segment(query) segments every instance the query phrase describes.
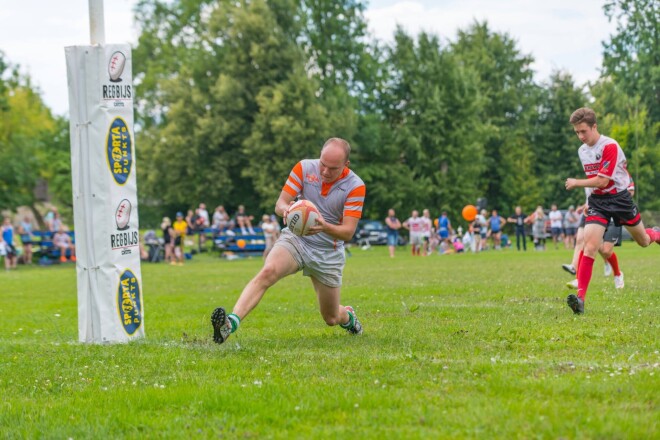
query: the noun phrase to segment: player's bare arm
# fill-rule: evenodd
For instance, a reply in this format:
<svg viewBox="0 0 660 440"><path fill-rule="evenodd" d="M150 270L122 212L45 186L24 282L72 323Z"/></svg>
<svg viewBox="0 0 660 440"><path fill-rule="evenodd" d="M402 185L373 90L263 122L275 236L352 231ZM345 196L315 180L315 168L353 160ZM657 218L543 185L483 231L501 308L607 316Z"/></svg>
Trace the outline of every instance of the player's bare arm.
<svg viewBox="0 0 660 440"><path fill-rule="evenodd" d="M586 179L582 179L568 178L565 183L565 189L570 190L580 187L585 188L605 188L608 184L610 180L609 178L604 176L599 175L592 178Z"/></svg>
<svg viewBox="0 0 660 440"><path fill-rule="evenodd" d="M289 208L294 202L295 198L291 195L285 191L282 191L276 203L275 208L275 213L283 218L285 225L286 223L286 215Z"/></svg>
<svg viewBox="0 0 660 440"><path fill-rule="evenodd" d="M349 241L353 236L357 227L359 218L353 217L343 217L342 224L336 225L330 224L321 218L317 219L317 225L310 228L308 233L305 235L312 235L323 232L331 236L336 239L344 241Z"/></svg>

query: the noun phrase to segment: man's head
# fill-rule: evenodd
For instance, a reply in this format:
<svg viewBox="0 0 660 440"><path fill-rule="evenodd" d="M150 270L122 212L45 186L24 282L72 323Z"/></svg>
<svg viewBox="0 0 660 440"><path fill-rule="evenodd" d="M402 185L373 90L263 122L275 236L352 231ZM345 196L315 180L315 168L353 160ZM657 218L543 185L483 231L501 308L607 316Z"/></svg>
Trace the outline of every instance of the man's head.
<svg viewBox="0 0 660 440"><path fill-rule="evenodd" d="M415 218L419 216L419 212L417 210L413 210L412 213L412 217Z"/></svg>
<svg viewBox="0 0 660 440"><path fill-rule="evenodd" d="M590 146L594 145L600 136L598 132L595 112L591 108L583 107L585 108L580 108L573 112L569 120L569 122L573 125L574 130L580 141Z"/></svg>
<svg viewBox="0 0 660 440"><path fill-rule="evenodd" d="M330 138L325 143L321 151L320 158L320 172L323 182L330 183L338 179L345 167L347 167L350 163L349 158L351 148L347 141L339 138Z"/></svg>
<svg viewBox="0 0 660 440"><path fill-rule="evenodd" d="M557 210L557 206L556 204L552 204L551 206L551 210L555 211Z"/></svg>
<svg viewBox="0 0 660 440"><path fill-rule="evenodd" d="M424 209L423 212L423 216L429 218L430 218L430 211L428 209Z"/></svg>
<svg viewBox="0 0 660 440"><path fill-rule="evenodd" d="M395 216L395 210L393 209L389 209L388 212L388 216L391 217Z"/></svg>
<svg viewBox="0 0 660 440"><path fill-rule="evenodd" d="M522 213L522 208L520 206L516 206L515 208L515 212L518 216L519 215Z"/></svg>

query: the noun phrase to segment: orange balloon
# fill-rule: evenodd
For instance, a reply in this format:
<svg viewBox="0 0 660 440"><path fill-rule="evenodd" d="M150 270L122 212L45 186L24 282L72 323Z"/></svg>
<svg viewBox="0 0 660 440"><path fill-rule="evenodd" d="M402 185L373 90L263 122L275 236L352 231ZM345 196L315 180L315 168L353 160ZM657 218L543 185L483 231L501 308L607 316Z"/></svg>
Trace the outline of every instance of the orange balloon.
<svg viewBox="0 0 660 440"><path fill-rule="evenodd" d="M463 208L462 213L462 215L465 220L469 222L473 221L476 217L477 213L477 208L473 205L467 205Z"/></svg>
<svg viewBox="0 0 660 440"><path fill-rule="evenodd" d="M236 243L239 248L243 249L246 245L246 241L243 239L238 239Z"/></svg>

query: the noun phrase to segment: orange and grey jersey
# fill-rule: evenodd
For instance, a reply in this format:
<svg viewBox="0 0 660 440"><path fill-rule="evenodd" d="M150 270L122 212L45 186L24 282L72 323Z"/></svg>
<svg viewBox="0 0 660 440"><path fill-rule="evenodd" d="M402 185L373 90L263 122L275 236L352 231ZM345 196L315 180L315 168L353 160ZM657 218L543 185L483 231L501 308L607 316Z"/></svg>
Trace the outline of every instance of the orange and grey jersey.
<svg viewBox="0 0 660 440"><path fill-rule="evenodd" d="M282 189L292 196L307 200L315 204L325 221L334 225L341 225L344 217L350 217L361 218L366 192L365 184L355 173L346 167L337 180L331 183L323 183L320 172L319 159L307 159L296 163ZM328 248L335 249L343 245L343 241L338 240L324 233L320 233L315 235L300 237L305 243L316 248Z"/></svg>

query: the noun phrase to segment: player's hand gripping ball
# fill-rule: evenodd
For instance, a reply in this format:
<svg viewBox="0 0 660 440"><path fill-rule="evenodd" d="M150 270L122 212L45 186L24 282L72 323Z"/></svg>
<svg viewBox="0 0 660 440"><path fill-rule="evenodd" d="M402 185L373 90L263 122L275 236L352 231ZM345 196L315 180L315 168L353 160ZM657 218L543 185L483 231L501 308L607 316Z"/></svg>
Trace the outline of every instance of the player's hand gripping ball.
<svg viewBox="0 0 660 440"><path fill-rule="evenodd" d="M306 235L310 227L316 226L316 220L322 217L316 207L312 202L305 200L300 200L289 207L286 217L286 222L289 229L292 232L296 235L301 236Z"/></svg>
<svg viewBox="0 0 660 440"><path fill-rule="evenodd" d="M473 205L467 205L463 208L462 213L462 215L465 220L469 222L473 222L477 215L477 208Z"/></svg>

